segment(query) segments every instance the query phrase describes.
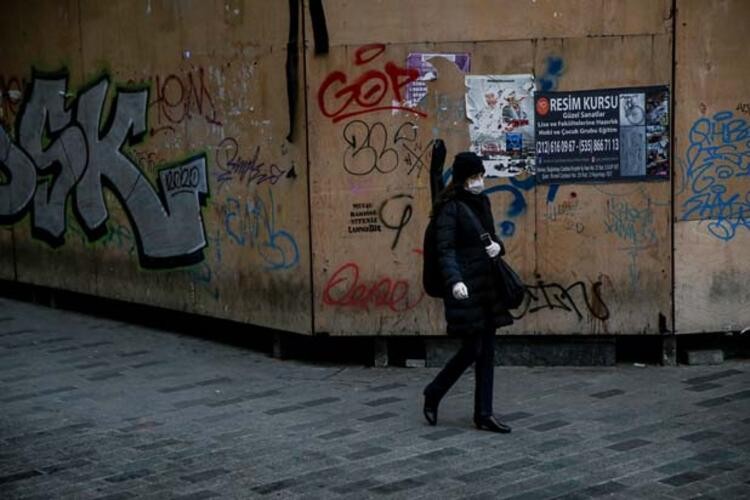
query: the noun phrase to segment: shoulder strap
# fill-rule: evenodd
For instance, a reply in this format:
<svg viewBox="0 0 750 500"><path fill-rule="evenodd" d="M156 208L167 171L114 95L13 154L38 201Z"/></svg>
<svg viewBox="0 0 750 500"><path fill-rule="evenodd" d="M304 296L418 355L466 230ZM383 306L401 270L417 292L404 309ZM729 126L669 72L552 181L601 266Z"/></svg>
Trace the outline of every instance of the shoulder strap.
<svg viewBox="0 0 750 500"><path fill-rule="evenodd" d="M472 222L472 224L477 232L477 236L480 238L482 234L486 232L483 228L478 218L471 208L461 201L459 200L455 200L459 207L463 207L464 211L468 214L469 218Z"/></svg>

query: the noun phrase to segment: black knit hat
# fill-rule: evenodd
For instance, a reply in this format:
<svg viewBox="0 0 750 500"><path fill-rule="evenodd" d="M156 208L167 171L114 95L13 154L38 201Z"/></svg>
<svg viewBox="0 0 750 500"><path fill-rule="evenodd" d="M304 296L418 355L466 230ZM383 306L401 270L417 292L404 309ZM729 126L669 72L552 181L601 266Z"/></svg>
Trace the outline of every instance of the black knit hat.
<svg viewBox="0 0 750 500"><path fill-rule="evenodd" d="M452 177L453 175L453 182L458 185L463 185L468 178L477 174L486 172L481 159L481 158L473 152L466 151L457 154L454 159Z"/></svg>

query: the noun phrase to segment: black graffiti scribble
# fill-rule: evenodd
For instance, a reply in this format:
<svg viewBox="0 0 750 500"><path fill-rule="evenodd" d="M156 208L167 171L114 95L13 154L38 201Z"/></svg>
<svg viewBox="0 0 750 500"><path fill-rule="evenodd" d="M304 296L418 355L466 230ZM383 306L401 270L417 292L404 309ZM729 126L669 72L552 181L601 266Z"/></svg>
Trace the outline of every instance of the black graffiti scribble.
<svg viewBox="0 0 750 500"><path fill-rule="evenodd" d="M240 155L240 147L238 141L232 137L227 137L220 142L216 149L215 163L219 173L215 176L220 186L231 181L238 180L248 185L255 183L259 186L265 182L275 185L287 172L274 163L266 163L259 160L261 151L260 144L255 147L252 158L246 159Z"/></svg>
<svg viewBox="0 0 750 500"><path fill-rule="evenodd" d="M413 196L406 194L398 194L382 202L378 212L379 218L384 226L389 229L395 230L396 234L393 242L391 246L391 250L395 249L398 243L403 228L407 225L411 218L413 210L410 202L405 205L398 223L393 224L388 221L386 217L386 207L395 200L402 199L412 200Z"/></svg>
<svg viewBox="0 0 750 500"><path fill-rule="evenodd" d="M417 126L411 122L406 122L399 126L394 136L390 138L386 126L381 122L376 122L370 125L361 120L355 120L348 123L343 130L343 137L347 145L343 158L344 169L350 174L360 176L367 175L376 171L385 174L391 173L397 169L401 162L410 166L409 175L416 169L418 176L425 165L425 159L431 149L432 141L423 149L417 141Z"/></svg>
<svg viewBox="0 0 750 500"><path fill-rule="evenodd" d="M560 309L567 312L572 312L576 314L579 320L583 319L580 304L572 292L578 288L583 299L583 304L588 312L594 317L600 320L607 320L609 316L609 311L601 296L600 290L602 285L600 280L591 285L593 302L590 297L585 283L579 281L567 287L554 283L546 283L538 278L536 285L526 285L527 294L522 305L517 311L517 315L513 315L514 319L520 319L527 315L543 310L549 310Z"/></svg>
<svg viewBox="0 0 750 500"><path fill-rule="evenodd" d="M433 140L428 143L426 147L421 148L417 141L417 126L409 121L400 126L395 135L394 143L399 144L407 153L403 161L411 167L408 172L408 176L417 168L417 177L421 174L422 168L426 167L423 159L432 148Z"/></svg>
<svg viewBox="0 0 750 500"><path fill-rule="evenodd" d="M205 82L204 68L200 67L185 74L156 75L153 79L155 93L154 100L149 102L148 107L155 108L155 122L150 131L151 137L162 131L175 132L175 127L194 117L203 117L208 124L223 126L217 114L217 109L214 103L214 99Z"/></svg>
<svg viewBox="0 0 750 500"><path fill-rule="evenodd" d="M399 161L398 151L389 146L387 129L383 123L377 122L370 126L362 120L354 120L346 125L343 131L344 139L348 145L344 153L343 162L345 170L352 175L367 175L375 171L385 174L393 171L397 168Z"/></svg>

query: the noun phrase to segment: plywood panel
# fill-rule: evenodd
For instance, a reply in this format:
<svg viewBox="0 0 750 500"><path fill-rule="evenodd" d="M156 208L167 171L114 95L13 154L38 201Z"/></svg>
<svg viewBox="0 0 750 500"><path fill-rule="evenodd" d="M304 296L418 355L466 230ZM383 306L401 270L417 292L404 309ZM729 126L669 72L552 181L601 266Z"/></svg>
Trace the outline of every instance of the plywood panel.
<svg viewBox="0 0 750 500"><path fill-rule="evenodd" d="M526 304L520 310L525 320L517 325L539 333L590 334L655 334L668 327L671 314L671 245L669 221L668 183L627 186L561 185L552 200L537 190L537 252L538 266Z"/></svg>
<svg viewBox="0 0 750 500"><path fill-rule="evenodd" d="M679 7L676 72L679 93L676 105L679 112L675 133L675 153L679 161L679 184L675 194L676 216L679 220L727 219L747 217L750 206L750 178L747 174L750 164L747 142L748 128L750 124L750 92L746 81L750 78L750 66L742 63L746 58L743 41L750 11L750 4L742 1L728 1L717 4L681 1ZM735 231L731 226L724 230L717 228L717 237L731 239Z"/></svg>
<svg viewBox="0 0 750 500"><path fill-rule="evenodd" d="M323 92L323 104L313 102L310 128L316 330L339 334L439 334L444 332L442 302L423 296L421 289L421 250L423 232L428 220L430 197L428 175L432 140L444 139L448 153L447 168L456 153L468 148L468 123L465 118L463 75L446 62L435 62L439 75L438 80L430 84L428 94L421 102L417 112L382 110L344 118L325 116L337 103ZM380 71L389 63L403 67L408 52L472 52L472 66L478 71L529 72L533 61L533 43L527 41L470 45L462 44L390 46L370 64L359 67L353 63L358 47L334 48L325 59L315 58L307 64L313 93L320 88L326 77L341 68L354 78L368 70ZM508 244L511 252L534 257L521 249L533 242L533 231L519 231L518 244ZM505 196L498 193L496 213L504 215L508 208ZM351 219L373 219L374 232L357 232L365 225ZM509 180L488 180L488 187L500 186ZM404 228L399 232L394 229L402 219ZM390 95L382 101L392 105Z"/></svg>
<svg viewBox="0 0 750 500"><path fill-rule="evenodd" d="M31 92L34 79L33 69L45 73L66 71L68 82L80 82L81 68L80 59L81 43L77 26L79 15L78 1L67 1L54 3L36 1L13 3L4 7L0 40L0 74L6 86L2 108L2 122L13 134L14 141L19 144L20 138L16 134L20 118L25 117L29 123L44 120L44 107L63 109L65 97L59 93L70 89L70 85L55 89L43 89L36 84ZM63 229L72 216L69 189L62 189L53 195L46 194L64 181L64 177L48 176L55 171L54 161L62 156L61 141L51 141L44 145L49 152L42 154L43 137L33 131L38 129L35 125L29 127L21 149L35 158L38 183L35 193L39 206L31 213L32 200L27 209L26 216L14 224L15 246L19 281L86 292L92 292L93 261L80 240ZM40 100L26 106L22 115L21 93L25 99L48 97L46 106ZM58 133L67 126L68 116L57 120L50 130ZM46 234L38 228L45 228L53 235ZM63 237L66 244L58 246ZM52 246L44 241L56 241ZM32 237L32 226L37 228ZM46 220L53 225L45 224L41 220Z"/></svg>
<svg viewBox="0 0 750 500"><path fill-rule="evenodd" d="M168 220L160 211L169 209L161 200L173 200L166 187L158 184L158 171L170 162L182 162L189 155L186 147L188 115L203 119L214 111L210 94L215 88L203 73L204 67L193 73L189 65L192 57L182 51L181 34L182 9L176 3L158 2L150 6L142 3L118 3L108 7L98 2L82 2L83 61L87 76L104 72L113 84L108 98L120 100L122 94L116 87L128 82L148 88L147 107L148 130L141 141L133 141L134 148L123 148L133 159L130 165L118 167L119 172L126 169L140 180L133 198L122 192L128 190L127 183L111 185L105 194L110 227L108 235L118 230L130 235L125 245L106 244L104 238L94 249L97 266L96 280L97 295L146 303L173 309L190 310L194 305L193 289L187 273L171 271L177 266L168 260L160 260L150 263L152 256L168 246L175 236L160 239L159 234L179 229L187 234L196 224L187 222L187 213L197 206L195 197L181 210L175 210ZM189 244L174 252L175 260L188 252ZM189 91L194 90L205 106L197 106ZM198 246L201 237L189 241ZM202 173L199 168L198 177L205 176L205 165ZM188 90L189 78L196 82ZM143 110L134 112L142 119Z"/></svg>
<svg viewBox="0 0 750 500"><path fill-rule="evenodd" d="M188 46L205 47L205 55L192 56L207 66L221 64L217 84L220 113L225 117L220 130L204 121L188 121L188 150L207 149L212 192L206 223L209 239L207 260L193 272L199 311L248 323L302 333L311 333L309 221L304 111L304 86L301 79L297 91L297 109L292 143L286 139L290 127L286 94L286 41L289 23L287 9L268 9L260 2L245 1L241 7L232 7L232 2L217 2L212 9L203 4L192 11L187 26L202 24L201 30L187 30L182 41ZM235 17L223 19L215 13L228 6ZM227 31L229 40L221 40L214 34ZM302 70L300 42L300 74Z"/></svg>
<svg viewBox="0 0 750 500"><path fill-rule="evenodd" d="M748 248L750 248L750 231L740 231L732 242L719 240L706 231L706 225L711 221L684 221L675 224L675 241L679 243L675 250L675 268L676 282L675 286L676 328L678 333L691 333L742 330L750 325L750 286L750 267L748 267Z"/></svg>
<svg viewBox="0 0 750 500"><path fill-rule="evenodd" d="M750 232L750 145L747 140L750 128L750 96L746 82L750 74L743 48L746 35L746 20L750 15L750 3L737 0L717 3L678 1L676 60L677 97L676 108L679 112L675 127L675 153L678 170L675 183L675 308L677 331L683 333L743 328L748 324L746 291L750 269L747 239Z"/></svg>
<svg viewBox="0 0 750 500"><path fill-rule="evenodd" d="M512 333L573 334L654 334L669 326L671 314L671 277L670 184L666 182L647 183L567 184L560 186L536 186L537 239L535 249L538 265L530 282L531 287L527 302L518 312L524 318L511 328ZM670 84L670 36L657 36L539 41L535 70L540 82L552 90L572 90Z"/></svg>
<svg viewBox="0 0 750 500"><path fill-rule="evenodd" d="M201 212L207 244L202 261L185 270L175 269L163 272L137 269L137 279L132 279L132 266L100 274L101 295L122 294L132 299L298 332L310 332L306 183L304 164L304 149L285 141L289 129L286 96L277 90L285 86L284 68L285 54L281 45L261 44L257 36L273 24L275 32L284 32L289 20L284 11L256 16L257 2L197 2L188 4L166 3L144 16L141 5L120 6L119 15L133 20L146 39L160 27L167 32L147 48L148 58L136 57L131 48L123 52L119 79L148 82L153 95L149 109L152 125L148 139L132 149L154 186L161 166L196 154L203 155L210 196ZM116 46L127 34L108 31L106 17L86 46L101 47ZM91 64L110 55L104 48L86 55ZM298 114L296 144L303 144L304 131ZM220 43L209 33L224 33ZM103 254L101 260L120 258Z"/></svg>
<svg viewBox="0 0 750 500"><path fill-rule="evenodd" d="M76 108L84 97L102 86L104 98L78 110L78 121L92 123L83 155L88 158L87 173L113 165L103 186L96 176L90 186L79 183L78 200L82 192L105 197L105 221L93 242L83 231L85 218L97 213L94 199L83 206L80 216L68 206L66 240L54 250L30 236L29 222L14 225L20 244L19 273L24 281L170 308L196 312L298 332L311 332L307 192L304 114L299 104L293 143L286 140L289 125L285 71L288 10L270 9L262 2L247 0L115 2L87 1L39 5L40 17L30 9L12 9L30 33L45 32L54 43L31 43L3 58L3 70L12 75L48 58L69 71L68 105ZM117 115L113 126L133 120L133 134L114 138L107 119ZM82 34L84 40L71 42L69 33ZM298 102L302 104L304 85L298 86ZM96 148L98 126L99 140L112 143ZM9 41L0 50L17 45Z"/></svg>
<svg viewBox="0 0 750 500"><path fill-rule="evenodd" d="M324 3L332 45L345 45L383 42L400 43L482 41L611 35L665 34L671 28L670 13L671 2L664 0L655 1L649 0L567 0L563 2L548 0L517 1L511 0L469 0L458 2L443 0L417 0L406 3L395 0L386 0L378 2L365 2L354 0L329 0Z"/></svg>
<svg viewBox="0 0 750 500"><path fill-rule="evenodd" d="M300 332L311 332L308 226L307 171L305 162L304 123L298 118L295 142L290 144L285 139L288 129L286 99L279 99L277 89L285 86L283 53L266 53L246 63L232 63L232 68L226 68L225 75L228 86L243 90L236 95L245 102L238 108L226 107L226 115L242 110L235 119L230 119L223 125L223 134L208 149L212 187L211 201L206 220L209 237L208 260L195 270L199 309L209 314L266 326ZM190 141L196 141L196 131L190 130ZM249 71L254 75L248 80L244 74Z"/></svg>
<svg viewBox="0 0 750 500"><path fill-rule="evenodd" d="M535 202L535 180L533 176L523 175L515 178L485 178L485 186L491 203L497 234L501 237L506 248L506 258L525 280L531 279L536 265L536 255L534 251L536 207ZM445 168L449 168L453 155L469 148L470 141L465 110L465 88L464 77L453 64L444 59L435 61L433 65L437 68L438 79L429 84L429 93L423 103L428 112L423 128L427 135L432 130L432 136L445 140L448 156ZM441 45L436 51L471 52L472 74L532 74L535 48L533 41L510 41L472 44ZM505 334L512 332L514 328L502 328L498 333ZM438 314L442 319L443 313L442 303L438 303ZM514 330L526 331L522 325Z"/></svg>
<svg viewBox="0 0 750 500"><path fill-rule="evenodd" d="M29 0L22 2L5 2L3 6L3 15L0 21L3 28L0 34L0 61L3 67L10 69L14 62L23 60L26 65L32 64L41 69L49 69L61 66L64 62L73 59L75 52L80 50L79 31L73 27L77 25L79 9L77 0L63 0L52 2L45 0ZM39 26L44 26L50 28L40 32ZM72 50L73 54L66 56Z"/></svg>
<svg viewBox="0 0 750 500"><path fill-rule="evenodd" d="M415 216L428 210L428 173L430 145L419 138L422 117L415 112L395 112L385 110L349 116L358 107L354 104L338 114L334 113L340 104L323 92L320 104L313 99L309 110L310 126L312 213L312 236L314 267L316 330L336 334L411 334L420 332L431 321L417 270L421 269L421 232L425 218ZM386 63L404 66L406 47L374 48L369 54L381 54L361 68L352 64L357 48L335 48L324 58L316 58L308 61L308 76L313 97L326 77L341 69L355 79L369 69L384 74ZM382 106L391 106L391 97L381 97Z"/></svg>

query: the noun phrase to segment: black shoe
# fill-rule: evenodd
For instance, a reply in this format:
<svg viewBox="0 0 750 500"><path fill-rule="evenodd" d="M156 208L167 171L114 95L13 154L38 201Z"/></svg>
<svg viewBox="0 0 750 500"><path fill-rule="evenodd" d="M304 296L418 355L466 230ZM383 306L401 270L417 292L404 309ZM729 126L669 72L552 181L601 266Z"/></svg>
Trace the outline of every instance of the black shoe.
<svg viewBox="0 0 750 500"><path fill-rule="evenodd" d="M474 422L477 428L481 430L487 430L492 432L503 433L508 433L512 432L510 427L498 421L493 415L483 417L475 417Z"/></svg>
<svg viewBox="0 0 750 500"><path fill-rule="evenodd" d="M423 409L423 413L426 419L431 426L435 426L437 423L438 412L438 408L439 400L434 400L436 399L430 397L425 394L424 404Z"/></svg>

